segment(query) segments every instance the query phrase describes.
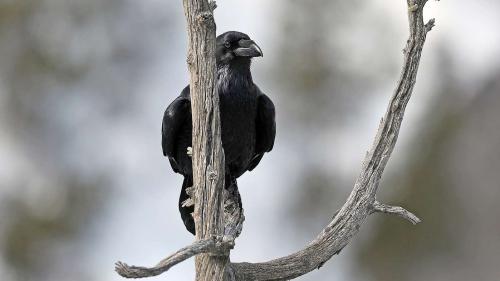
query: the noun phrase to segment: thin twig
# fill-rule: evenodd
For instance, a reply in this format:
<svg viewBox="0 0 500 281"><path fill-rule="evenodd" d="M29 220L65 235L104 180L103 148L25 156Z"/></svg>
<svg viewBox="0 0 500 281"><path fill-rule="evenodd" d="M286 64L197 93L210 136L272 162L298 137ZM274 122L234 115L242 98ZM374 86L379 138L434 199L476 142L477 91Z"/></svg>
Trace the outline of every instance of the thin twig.
<svg viewBox="0 0 500 281"><path fill-rule="evenodd" d="M381 202L375 201L373 205L373 212L377 212L396 215L401 217L407 220L413 224L415 225L421 222L421 221L417 216L403 208L398 206L392 206L380 203Z"/></svg>

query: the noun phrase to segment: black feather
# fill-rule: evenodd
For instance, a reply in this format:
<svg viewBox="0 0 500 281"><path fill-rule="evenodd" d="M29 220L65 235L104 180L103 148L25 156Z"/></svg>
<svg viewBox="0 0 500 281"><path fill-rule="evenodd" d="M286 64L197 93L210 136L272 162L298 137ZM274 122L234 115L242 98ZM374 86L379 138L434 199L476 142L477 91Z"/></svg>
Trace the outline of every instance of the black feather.
<svg viewBox="0 0 500 281"><path fill-rule="evenodd" d="M252 170L258 165L265 152L269 152L273 148L276 131L274 104L253 82L250 70L251 59L250 54L261 55L260 49L245 34L237 32L227 32L217 37L217 86L219 94L222 144L224 149L226 169L226 178L235 179L247 171ZM192 121L189 85L182 92L167 108L164 115L162 127L162 146L164 155L168 157L174 171L185 176L179 204L182 217L187 229L192 233L194 228L194 222L187 217L192 211L181 206L182 200L186 199L185 189L187 185L192 184L192 164L191 159L187 154L187 147L192 147ZM239 48L238 42L245 42L245 48L255 46L252 52L233 52Z"/></svg>

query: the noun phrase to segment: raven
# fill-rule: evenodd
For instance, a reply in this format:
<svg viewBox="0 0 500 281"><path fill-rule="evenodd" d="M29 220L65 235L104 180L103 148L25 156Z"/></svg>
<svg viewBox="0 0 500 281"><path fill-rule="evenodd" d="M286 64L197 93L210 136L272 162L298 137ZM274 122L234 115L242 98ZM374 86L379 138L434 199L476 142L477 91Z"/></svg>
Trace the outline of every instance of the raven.
<svg viewBox="0 0 500 281"><path fill-rule="evenodd" d="M276 132L274 103L253 83L250 68L252 57L264 56L260 47L244 33L234 31L230 31L219 35L216 39L216 85L219 95L222 145L224 150L225 160L225 188L236 183L236 179L246 172L254 169L263 157L264 153L272 150ZM186 189L193 185L192 170L192 163L188 152L192 145L192 121L190 95L190 89L188 84L183 90L179 96L168 106L164 114L162 126L162 142L163 154L167 156L174 171L183 175L184 179L179 200L179 210L186 229L195 235L195 227L194 220L191 214L195 207L191 204L183 204L189 197Z"/></svg>

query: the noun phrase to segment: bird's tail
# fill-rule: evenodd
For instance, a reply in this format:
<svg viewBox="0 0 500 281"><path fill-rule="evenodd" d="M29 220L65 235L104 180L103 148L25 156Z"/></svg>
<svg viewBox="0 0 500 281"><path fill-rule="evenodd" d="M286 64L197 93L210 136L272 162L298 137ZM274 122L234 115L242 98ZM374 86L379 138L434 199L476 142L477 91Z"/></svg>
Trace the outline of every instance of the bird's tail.
<svg viewBox="0 0 500 281"><path fill-rule="evenodd" d="M193 185L193 180L191 176L185 176L183 183L179 200L179 209L183 222L185 226L188 231L195 235L195 225L194 220L192 215L194 212L194 202L191 196L194 191L192 187ZM237 203L241 210L241 199L239 196L238 188L236 178L227 175L225 179L225 189L231 192L237 192Z"/></svg>
<svg viewBox="0 0 500 281"><path fill-rule="evenodd" d="M193 181L192 176L185 176L183 182L180 196L179 201L179 209L183 222L185 226L188 231L195 235L195 225L194 220L192 214L194 211L194 203L188 193L191 193L190 188L192 191Z"/></svg>

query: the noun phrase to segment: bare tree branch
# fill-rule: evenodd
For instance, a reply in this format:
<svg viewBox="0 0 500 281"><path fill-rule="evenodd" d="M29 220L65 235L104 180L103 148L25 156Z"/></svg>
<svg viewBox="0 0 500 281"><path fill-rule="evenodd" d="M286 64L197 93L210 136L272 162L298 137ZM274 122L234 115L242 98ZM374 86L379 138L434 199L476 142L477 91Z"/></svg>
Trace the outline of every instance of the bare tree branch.
<svg viewBox="0 0 500 281"><path fill-rule="evenodd" d="M187 22L188 44L188 65L191 76L190 87L192 120L193 180L195 189L194 198L195 205L194 218L196 230L196 240L202 240L214 236L222 236L224 232L224 217L223 194L225 175L224 155L221 140L221 131L219 109L219 98L215 84L216 78L215 44L216 36L216 27L213 15L213 11L216 5L206 0L183 0L184 10ZM196 281L212 281L223 280L226 265L229 260L229 252L225 255L217 256L205 254L196 255Z"/></svg>
<svg viewBox="0 0 500 281"><path fill-rule="evenodd" d="M434 19L424 25L423 16L423 10L426 0L407 0L409 10L408 14L410 34L407 44L401 76L396 86L394 94L390 100L387 111L380 124L373 146L364 159L361 172L347 201L326 228L304 249L287 256L263 263L233 263L231 267L236 276L235 280L287 280L295 278L320 267L334 255L338 253L347 245L350 240L359 230L361 225L373 210L399 214L415 223L421 221L415 216L404 212L400 209L392 207L388 208L379 203L375 204L376 194L382 174L396 143L406 106L411 96L416 79L420 59L427 32L433 27Z"/></svg>
<svg viewBox="0 0 500 281"><path fill-rule="evenodd" d="M379 126L373 145L363 161L362 168L351 193L346 202L332 220L314 240L302 250L284 257L262 263L229 263L229 252L241 230L244 219L240 196L237 189L228 188L222 192L224 184L224 159L220 139L220 125L218 103L218 96L214 87L215 73L214 49L215 45L215 25L212 12L215 7L214 3L209 4L206 0L183 0L188 24L189 46L188 62L191 73L191 85L193 124L193 169L195 173L195 214L197 237L198 241L167 258L152 268L136 267L118 263L116 269L123 277L136 278L157 275L167 270L172 266L194 255L198 255L196 263L197 280L224 280L228 281L255 280L289 280L305 274L320 267L334 255L338 254L358 232L362 224L371 213L379 212L397 215L415 224L421 221L415 215L401 207L389 206L376 201L376 195L382 174L396 143L406 107L414 87L421 55L427 34L434 25L434 18L424 25L423 10L427 0L407 0L410 35L404 50L404 61L400 77L385 114ZM218 239L210 237L223 237Z"/></svg>
<svg viewBox="0 0 500 281"><path fill-rule="evenodd" d="M175 253L159 262L156 266L147 268L149 267L130 266L121 262L116 262L115 271L125 278L139 278L155 276L167 271L172 267L177 264L196 255L203 253L209 253L222 255L227 254L228 251L234 247L234 241L224 241L221 239L210 238L197 241L186 247L181 249Z"/></svg>
<svg viewBox="0 0 500 281"><path fill-rule="evenodd" d="M398 206L392 206L380 203L381 202L375 201L373 204L373 212L377 212L396 215L401 217L407 220L413 224L415 225L421 222L421 221L417 216L403 208Z"/></svg>
<svg viewBox="0 0 500 281"><path fill-rule="evenodd" d="M244 218L240 195L236 185L232 184L224 190L224 218L225 222L224 235L221 237L213 237L200 240L186 247L179 250L161 261L155 266L151 267L135 266L130 266L122 262L115 263L115 271L124 278L141 278L157 276L167 271L175 265L198 254L208 253L214 256L227 256L235 244L235 240L241 232ZM231 274L226 269L226 273Z"/></svg>

